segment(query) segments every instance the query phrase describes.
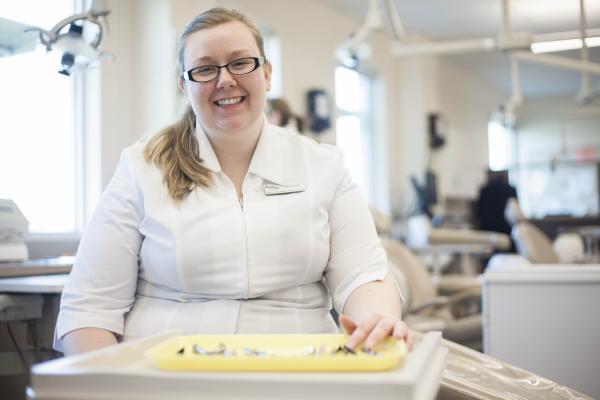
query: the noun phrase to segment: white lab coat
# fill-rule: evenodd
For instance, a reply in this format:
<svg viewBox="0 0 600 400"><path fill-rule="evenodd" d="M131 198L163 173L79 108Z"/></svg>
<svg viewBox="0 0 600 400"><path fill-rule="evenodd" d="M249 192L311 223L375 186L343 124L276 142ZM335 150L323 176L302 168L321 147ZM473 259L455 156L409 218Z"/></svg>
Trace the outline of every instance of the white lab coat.
<svg viewBox="0 0 600 400"><path fill-rule="evenodd" d="M366 205L343 163L341 152L334 146L321 144L269 124L266 120L243 186L243 208L238 199L234 185L223 172L205 133L200 130L197 134L201 156L205 166L214 172L214 183L210 188L197 187L179 204L170 199L160 169L145 161L143 155L144 143L138 143L124 150L117 169L83 235L72 272L63 291L55 335L55 348L61 349L60 339L68 332L83 327L104 328L128 339L177 328L184 334L213 333L325 333L338 331L329 313L332 303L341 312L350 293L362 284L383 279L388 270L385 256Z"/></svg>

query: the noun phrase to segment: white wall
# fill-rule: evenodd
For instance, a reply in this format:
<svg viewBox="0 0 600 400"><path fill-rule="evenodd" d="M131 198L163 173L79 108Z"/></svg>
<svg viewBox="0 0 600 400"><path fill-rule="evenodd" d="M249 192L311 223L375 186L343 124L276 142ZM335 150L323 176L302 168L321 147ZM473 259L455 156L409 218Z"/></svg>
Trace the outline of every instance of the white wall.
<svg viewBox="0 0 600 400"><path fill-rule="evenodd" d="M404 59L395 61L398 77L395 92L399 99L398 112L394 114L397 121L397 131L390 132L390 139L391 147L390 151L392 188L391 187L392 206L395 214L405 215L413 204L415 197L408 178L413 174L421 182L427 163L427 128L426 113L437 108L437 65L438 61L435 57L420 58Z"/></svg>
<svg viewBox="0 0 600 400"><path fill-rule="evenodd" d="M149 136L162 127L172 123L177 110L176 101L178 90L177 79L178 75L175 63L176 57L176 33L171 21L171 11L169 1L163 0L135 0L135 16L132 20L132 29L135 42L131 48L131 55L133 59L131 94L130 98L133 118L131 127L133 136Z"/></svg>
<svg viewBox="0 0 600 400"><path fill-rule="evenodd" d="M102 45L103 50L112 53L115 57L115 62L106 61L101 64L100 83L101 164L102 187L105 187L112 175L116 166L122 149L129 145L132 141L130 98L131 92L130 88L132 75L131 66L132 61L130 53L132 37L131 31L132 9L132 2L126 1L109 1L108 6L111 11L110 18L111 31L105 35Z"/></svg>
<svg viewBox="0 0 600 400"><path fill-rule="evenodd" d="M487 125L492 112L507 99L508 95L486 83L476 76L467 73L452 63L452 58L440 60L438 75L439 101L439 111L447 121L447 145L440 151L437 169L440 173L439 190L442 195L446 196L476 198L479 187L485 180L488 166Z"/></svg>
<svg viewBox="0 0 600 400"><path fill-rule="evenodd" d="M397 88L397 95L400 99L399 113L396 114L400 128L398 134L390 131L390 141L395 150L392 155L392 203L397 214L404 214L414 206L415 195L408 178L413 174L422 184L429 159L431 168L437 175L438 197L451 196L475 198L484 179L488 164L487 143L487 123L494 108L504 100L507 95L482 82L479 78L467 74L448 59L436 57L401 59L396 62L399 81ZM446 146L432 153L429 151L427 116L430 112L440 113L444 121L440 126L441 132L446 138Z"/></svg>
<svg viewBox="0 0 600 400"><path fill-rule="evenodd" d="M106 61L101 64L100 83L101 165L102 187L106 186L112 176L122 150L144 135L152 133L171 122L176 117L176 93L175 48L176 36L170 20L169 0L138 0L118 1L108 1L110 31L106 33L102 45L103 50L112 53L115 57L115 61Z"/></svg>

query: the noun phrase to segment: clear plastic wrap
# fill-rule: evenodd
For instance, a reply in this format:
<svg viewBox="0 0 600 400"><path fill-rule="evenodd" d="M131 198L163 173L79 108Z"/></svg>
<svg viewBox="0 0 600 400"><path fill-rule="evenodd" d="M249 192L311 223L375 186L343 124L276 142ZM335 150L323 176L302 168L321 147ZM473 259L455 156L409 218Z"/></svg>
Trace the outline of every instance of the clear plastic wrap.
<svg viewBox="0 0 600 400"><path fill-rule="evenodd" d="M593 400L592 398L575 390L489 356L444 339L441 344L449 350L446 367L444 371L437 400L469 400L473 399L484 400ZM416 340L421 335L415 332Z"/></svg>

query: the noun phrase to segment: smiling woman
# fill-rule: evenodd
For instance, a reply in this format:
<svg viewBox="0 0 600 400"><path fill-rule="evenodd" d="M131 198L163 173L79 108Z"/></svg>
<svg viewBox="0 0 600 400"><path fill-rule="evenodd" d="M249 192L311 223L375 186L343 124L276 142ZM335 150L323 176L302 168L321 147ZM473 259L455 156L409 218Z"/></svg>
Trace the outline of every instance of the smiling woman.
<svg viewBox="0 0 600 400"><path fill-rule="evenodd" d="M165 129L153 138L146 147L145 156L169 173L164 180L172 197L181 199L188 194L194 185L207 186L212 178L198 157L197 144L194 135L197 121L211 139L211 146L220 146L222 141L218 133L240 130L235 125L244 118L253 120L253 133L233 139L238 143L241 137L246 139L246 157L235 157L246 163L256 144L262 123L261 117L266 99L266 91L270 89L271 64L265 61L264 41L257 26L244 15L232 11L228 13L205 13L192 20L181 35L177 53L177 60L180 73L179 86L188 98L190 105L179 123ZM230 176L235 176L237 193L240 198L243 173L239 169L230 171ZM262 65L265 83L256 89L256 69ZM242 68L239 64L243 58L255 58L253 69L248 68L249 64ZM229 71L235 64L239 74ZM255 95L249 99L249 88ZM232 80L232 75L240 76ZM177 157L170 156L173 151ZM241 40L235 41L238 36Z"/></svg>
<svg viewBox="0 0 600 400"><path fill-rule="evenodd" d="M265 58L261 34L252 21L234 10L214 8L196 17L185 29L179 41L179 85L190 104L181 120L157 133L148 143L138 143L123 151L120 164L84 234L71 275L63 293L56 331L56 347L69 355L116 343L118 338L129 339L175 328L184 333L333 333L338 331L330 312L332 305L341 313L340 322L351 336L347 346L354 347L363 342L371 348L388 336L407 338L407 328L400 318L400 294L388 271L387 262L368 210L343 163L340 149L319 143L269 124L264 114L267 92L270 88L271 65Z"/></svg>
<svg viewBox="0 0 600 400"><path fill-rule="evenodd" d="M248 145L256 144L262 123L262 114L264 110L266 98L266 91L270 89L271 64L263 61L265 56L262 40L258 43L245 23L238 21L231 21L217 26L209 30L198 30L190 34L186 39L183 62L183 67L204 68L205 63L215 63L219 65L232 64L226 68L219 68L212 81L199 85L181 81L180 85L187 96L200 124L205 130L213 145L222 146L228 141L233 139L231 135L238 135L237 141L245 138ZM231 65L240 64L240 59L247 59L253 57L257 59L242 69L249 72L245 74L231 73ZM260 70L247 66L258 67L262 63Z"/></svg>

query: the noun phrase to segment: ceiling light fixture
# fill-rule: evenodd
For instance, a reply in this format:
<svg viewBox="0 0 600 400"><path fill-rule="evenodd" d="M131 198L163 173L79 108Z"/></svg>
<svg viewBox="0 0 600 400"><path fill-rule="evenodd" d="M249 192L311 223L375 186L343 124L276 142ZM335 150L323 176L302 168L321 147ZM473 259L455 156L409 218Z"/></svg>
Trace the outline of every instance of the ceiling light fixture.
<svg viewBox="0 0 600 400"><path fill-rule="evenodd" d="M559 40L539 42L535 42L531 44L531 51L535 54L539 54L553 52L557 52L569 50L573 50L582 48L583 41L579 38L573 39ZM600 37L586 37L585 42L587 47L596 47L600 46Z"/></svg>

